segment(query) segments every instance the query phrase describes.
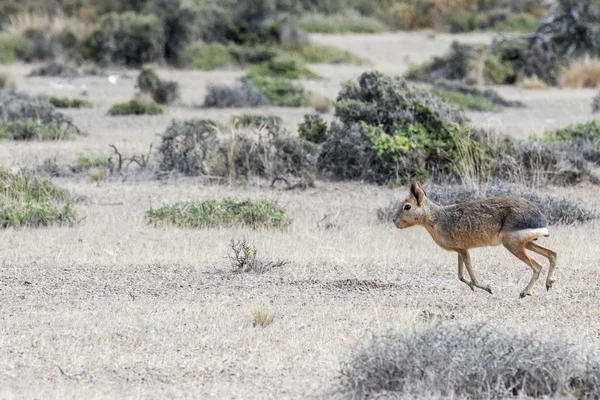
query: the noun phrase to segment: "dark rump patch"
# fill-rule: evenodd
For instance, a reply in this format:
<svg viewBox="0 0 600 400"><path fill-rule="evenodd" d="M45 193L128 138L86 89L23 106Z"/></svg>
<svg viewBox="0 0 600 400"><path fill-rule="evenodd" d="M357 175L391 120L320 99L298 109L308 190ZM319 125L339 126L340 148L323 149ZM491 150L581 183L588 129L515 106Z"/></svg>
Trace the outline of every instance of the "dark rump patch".
<svg viewBox="0 0 600 400"><path fill-rule="evenodd" d="M543 228L547 227L547 221L544 215L537 206L531 204L530 208L524 212L511 213L508 217L505 225L512 230L517 231L519 230Z"/></svg>

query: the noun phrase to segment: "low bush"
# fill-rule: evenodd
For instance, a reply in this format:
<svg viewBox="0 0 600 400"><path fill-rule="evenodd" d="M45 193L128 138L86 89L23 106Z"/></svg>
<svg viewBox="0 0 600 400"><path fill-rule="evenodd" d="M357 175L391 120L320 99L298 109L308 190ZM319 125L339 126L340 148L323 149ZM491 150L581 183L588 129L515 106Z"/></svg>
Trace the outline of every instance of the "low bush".
<svg viewBox="0 0 600 400"><path fill-rule="evenodd" d="M54 225L74 225L77 221L77 216L72 206L72 202L67 192L54 186L49 180L21 172L13 173L5 169L0 169L0 227L4 228L13 227L36 227Z"/></svg>
<svg viewBox="0 0 600 400"><path fill-rule="evenodd" d="M92 103L84 99L63 97L58 97L52 96L47 99L52 105L58 108L92 108Z"/></svg>
<svg viewBox="0 0 600 400"><path fill-rule="evenodd" d="M249 227L254 229L263 228L274 228L283 229L291 224L291 220L287 217L285 209L276 203L265 200L254 201L250 200L237 200L229 198L219 200L209 200L177 203L172 205L166 205L157 209L151 208L145 213L149 224L163 224L186 228L236 227Z"/></svg>
<svg viewBox="0 0 600 400"><path fill-rule="evenodd" d="M298 129L299 136L303 139L313 143L318 144L323 143L327 138L327 132L328 128L326 122L317 114L311 114L313 115L306 114L303 122L299 124Z"/></svg>
<svg viewBox="0 0 600 400"><path fill-rule="evenodd" d="M591 210L572 200L557 196L543 195L534 190L524 186L501 181L495 181L487 185L477 186L459 184L447 185L427 184L425 188L427 197L437 205L445 206L489 197L508 196L517 196L522 197L537 205L544 214L551 225L564 224L568 225L587 222L598 218L598 214L595 210ZM394 200L387 206L377 210L377 219L384 223L389 223L402 204L402 200Z"/></svg>
<svg viewBox="0 0 600 400"><path fill-rule="evenodd" d="M202 120L192 120L183 122L173 122L161 137L161 143L158 149L159 159L159 169L167 173L178 172L187 175L192 175L207 174L211 172L212 164L215 152L218 146L217 131L215 126L212 121Z"/></svg>
<svg viewBox="0 0 600 400"><path fill-rule="evenodd" d="M267 78L298 79L322 79L322 77L310 70L293 59L278 59L276 58L256 66L252 68L248 76L249 79L260 78Z"/></svg>
<svg viewBox="0 0 600 400"><path fill-rule="evenodd" d="M600 92L593 97L592 104L592 112L595 113L599 112L600 110Z"/></svg>
<svg viewBox="0 0 600 400"><path fill-rule="evenodd" d="M17 92L6 90L0 90L0 123L4 124L5 129L8 126L18 129L24 128L38 130L34 125L40 125L39 129L44 130L46 126L54 132L56 137L66 137L72 135L82 135L85 133L72 123L72 118L56 110L56 108L45 99L40 97L32 97L24 93Z"/></svg>
<svg viewBox="0 0 600 400"><path fill-rule="evenodd" d="M280 125L283 123L283 119L280 116L274 115L248 114L244 114L240 115L236 115L231 118L231 122L235 125L242 126L242 127L251 126L259 127L263 125Z"/></svg>
<svg viewBox="0 0 600 400"><path fill-rule="evenodd" d="M157 104L154 102L148 102L137 99L133 99L128 102L120 103L114 105L109 109L107 114L111 116L136 115L158 115L164 113L163 109Z"/></svg>
<svg viewBox="0 0 600 400"><path fill-rule="evenodd" d="M39 67L32 70L28 75L29 77L34 76L45 76L67 78L72 78L79 77L81 74L79 70L74 66L68 63L53 60L47 62L43 65Z"/></svg>
<svg viewBox="0 0 600 400"><path fill-rule="evenodd" d="M0 64L7 64L12 63L16 61L16 56L14 51L12 47L4 40L0 39Z"/></svg>
<svg viewBox="0 0 600 400"><path fill-rule="evenodd" d="M30 119L21 119L23 120L5 121L0 122L0 138L6 138L19 141L34 140L40 140L45 141L69 139L70 135L68 131L58 128L54 123L42 124L38 120Z"/></svg>
<svg viewBox="0 0 600 400"><path fill-rule="evenodd" d="M385 30L385 26L375 19L355 14L344 15L342 14L333 15L315 14L304 14L298 22L299 29L308 33L323 33L328 34L351 33L380 33Z"/></svg>
<svg viewBox="0 0 600 400"><path fill-rule="evenodd" d="M211 70L226 67L232 64L234 59L230 47L219 43L212 43L208 44L202 43L193 43L184 48L180 56L180 65L185 68L205 70Z"/></svg>
<svg viewBox="0 0 600 400"><path fill-rule="evenodd" d="M377 337L367 346L356 351L349 361L343 364L340 373L341 392L348 398L372 398L384 395L395 398L435 398L458 397L495 399L504 398L542 398L560 396L582 398L595 398L600 396L600 360L592 350L579 348L572 344L559 341L545 341L537 335L525 333L514 333L486 324L467 325L452 323L440 323L422 331L407 335L393 334Z"/></svg>
<svg viewBox="0 0 600 400"><path fill-rule="evenodd" d="M520 108L525 107L525 104L519 101L505 100L495 89L486 89L482 90L456 82L445 80L437 80L435 84L434 88L439 90L455 92L481 99L498 106L503 107L513 107Z"/></svg>
<svg viewBox="0 0 600 400"><path fill-rule="evenodd" d="M268 101L268 104L281 107L304 107L310 105L310 96L300 84L296 84L292 80L284 78L274 78L266 76L253 76L248 79Z"/></svg>
<svg viewBox="0 0 600 400"><path fill-rule="evenodd" d="M276 268L284 266L288 262L280 260L273 261L258 257L258 253L256 247L249 245L246 240L243 239L238 241L232 240L230 244L230 254L227 256L230 261L230 268L233 273L264 273Z"/></svg>
<svg viewBox="0 0 600 400"><path fill-rule="evenodd" d="M292 56L301 58L305 62L315 64L321 64L325 63L330 64L344 64L365 65L370 63L370 60L358 56L346 50L340 49L336 47L328 45L323 45L310 42L306 43L303 43L285 48Z"/></svg>
<svg viewBox="0 0 600 400"><path fill-rule="evenodd" d="M436 56L431 61L412 67L405 76L407 80L411 80L432 83L440 79L461 81L467 79L478 81L489 84L500 84L509 83L516 78L516 73L511 63L502 60L497 53L490 50L487 46L481 45L461 44L457 42L453 42L447 54L443 56Z"/></svg>
<svg viewBox="0 0 600 400"><path fill-rule="evenodd" d="M106 65L112 63L125 65L129 67L140 67L145 63L162 60L166 43L164 27L156 15L142 15L129 11L122 14L110 13L101 18L94 33L82 44L80 51L84 57L92 59L99 65Z"/></svg>
<svg viewBox="0 0 600 400"><path fill-rule="evenodd" d="M270 104L266 96L251 82L243 79L241 83L229 84L209 84L207 88L207 93L204 102L204 107L226 108L258 107Z"/></svg>
<svg viewBox="0 0 600 400"><path fill-rule="evenodd" d="M499 23L494 25L494 30L508 32L523 33L527 33L534 32L536 27L536 18L532 15L528 13L518 13L514 14L509 14L503 21Z"/></svg>
<svg viewBox="0 0 600 400"><path fill-rule="evenodd" d="M464 111L467 110L483 111L488 112L501 112L503 108L490 102L484 98L478 97L472 95L450 90L435 88L431 92L443 100L455 106L459 109Z"/></svg>
<svg viewBox="0 0 600 400"><path fill-rule="evenodd" d="M174 81L164 81L159 78L154 69L148 67L144 67L138 76L137 81L137 87L142 91L140 92L150 94L155 102L159 104L170 104L176 101L180 96L178 83Z"/></svg>

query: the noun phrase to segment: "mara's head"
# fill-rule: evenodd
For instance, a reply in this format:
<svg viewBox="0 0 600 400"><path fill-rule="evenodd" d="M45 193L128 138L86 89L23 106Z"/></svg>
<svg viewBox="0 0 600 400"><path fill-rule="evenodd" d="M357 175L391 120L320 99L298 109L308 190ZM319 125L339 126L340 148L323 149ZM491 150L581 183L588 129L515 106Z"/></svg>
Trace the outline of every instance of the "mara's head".
<svg viewBox="0 0 600 400"><path fill-rule="evenodd" d="M422 187L418 182L412 182L409 196L402 204L394 216L393 221L397 227L401 229L410 227L416 225L420 225L425 223L429 209L425 192Z"/></svg>

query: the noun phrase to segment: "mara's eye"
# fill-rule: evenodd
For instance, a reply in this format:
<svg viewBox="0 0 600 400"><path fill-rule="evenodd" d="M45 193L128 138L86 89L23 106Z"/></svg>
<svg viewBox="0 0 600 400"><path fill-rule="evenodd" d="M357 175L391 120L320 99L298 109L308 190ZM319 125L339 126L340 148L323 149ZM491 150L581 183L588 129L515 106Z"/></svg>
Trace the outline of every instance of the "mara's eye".
<svg viewBox="0 0 600 400"><path fill-rule="evenodd" d="M411 205L409 204L407 204L404 206L404 210L409 210L411 209Z"/></svg>

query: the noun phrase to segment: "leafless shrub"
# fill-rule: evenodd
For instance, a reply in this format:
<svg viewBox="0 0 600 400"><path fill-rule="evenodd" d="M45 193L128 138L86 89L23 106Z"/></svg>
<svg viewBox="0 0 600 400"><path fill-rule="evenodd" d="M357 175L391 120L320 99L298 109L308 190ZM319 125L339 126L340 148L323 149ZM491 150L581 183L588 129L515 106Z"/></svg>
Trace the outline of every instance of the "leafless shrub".
<svg viewBox="0 0 600 400"><path fill-rule="evenodd" d="M56 60L52 60L47 62L43 65L39 67L32 70L27 77L38 76L60 77L63 78L73 78L78 77L82 74L76 67L68 63Z"/></svg>
<svg viewBox="0 0 600 400"><path fill-rule="evenodd" d="M287 261L281 260L273 261L260 258L257 255L257 251L256 247L249 245L245 239L237 241L233 239L230 243L230 253L228 257L230 264L231 271L235 273L258 273L258 274L270 271L274 268L281 267L289 263Z"/></svg>
<svg viewBox="0 0 600 400"><path fill-rule="evenodd" d="M205 98L204 107L225 108L258 107L269 104L268 100L249 80L245 80L238 84L209 84L207 90L208 92Z"/></svg>
<svg viewBox="0 0 600 400"><path fill-rule="evenodd" d="M560 396L571 396L582 399L591 399L600 397L600 360L593 352L580 349L569 343L544 341L533 334L513 333L485 324L466 325L447 322L441 322L423 331L408 335L390 334L376 338L366 347L357 351L350 360L342 365L340 377L341 389L346 398L363 399L379 397L390 398L425 398L448 397L488 399L521 397L538 398Z"/></svg>
<svg viewBox="0 0 600 400"><path fill-rule="evenodd" d="M85 133L73 124L71 117L59 111L45 99L38 97L33 97L21 92L0 89L0 122L5 121L32 120L47 125L52 124L61 131L67 134L73 134L82 135Z"/></svg>

